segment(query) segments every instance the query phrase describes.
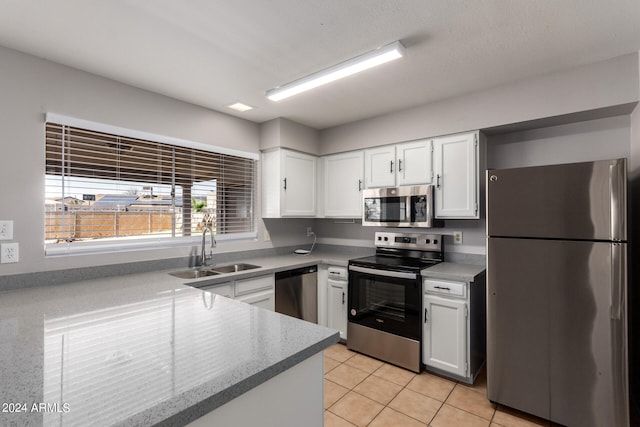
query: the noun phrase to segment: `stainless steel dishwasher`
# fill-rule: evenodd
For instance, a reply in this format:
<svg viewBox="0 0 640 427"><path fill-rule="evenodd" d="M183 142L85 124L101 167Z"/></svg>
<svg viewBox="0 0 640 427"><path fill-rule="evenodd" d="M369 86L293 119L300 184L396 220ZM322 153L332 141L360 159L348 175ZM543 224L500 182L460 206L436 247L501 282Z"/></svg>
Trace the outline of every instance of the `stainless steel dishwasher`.
<svg viewBox="0 0 640 427"><path fill-rule="evenodd" d="M314 323L317 323L318 318L317 313L317 266L311 266L280 272L275 274L275 311L284 314Z"/></svg>

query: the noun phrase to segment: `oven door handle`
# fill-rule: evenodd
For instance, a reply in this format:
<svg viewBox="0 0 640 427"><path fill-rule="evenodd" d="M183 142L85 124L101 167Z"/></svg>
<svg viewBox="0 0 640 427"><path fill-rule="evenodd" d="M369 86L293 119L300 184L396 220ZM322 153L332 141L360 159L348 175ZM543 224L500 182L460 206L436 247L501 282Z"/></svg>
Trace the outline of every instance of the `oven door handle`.
<svg viewBox="0 0 640 427"><path fill-rule="evenodd" d="M351 265L348 270L352 271L375 275L388 277L406 279L410 279L412 280L417 279L418 275L416 273L406 272L391 271L372 268L369 268Z"/></svg>

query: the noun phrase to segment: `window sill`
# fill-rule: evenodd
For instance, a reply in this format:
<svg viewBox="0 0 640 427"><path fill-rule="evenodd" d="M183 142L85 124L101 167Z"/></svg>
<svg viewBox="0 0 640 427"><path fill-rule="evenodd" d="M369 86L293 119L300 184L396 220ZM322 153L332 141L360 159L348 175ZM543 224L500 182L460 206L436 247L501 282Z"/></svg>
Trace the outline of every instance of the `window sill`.
<svg viewBox="0 0 640 427"><path fill-rule="evenodd" d="M45 257L50 258L68 256L99 254L134 251L155 250L190 247L195 245L200 246L202 241L202 235L181 238L163 239L135 239L123 241L108 241L80 242L45 244ZM241 233L215 236L217 242L245 240L255 240L258 233L252 232L247 233ZM207 245L209 241L207 237Z"/></svg>

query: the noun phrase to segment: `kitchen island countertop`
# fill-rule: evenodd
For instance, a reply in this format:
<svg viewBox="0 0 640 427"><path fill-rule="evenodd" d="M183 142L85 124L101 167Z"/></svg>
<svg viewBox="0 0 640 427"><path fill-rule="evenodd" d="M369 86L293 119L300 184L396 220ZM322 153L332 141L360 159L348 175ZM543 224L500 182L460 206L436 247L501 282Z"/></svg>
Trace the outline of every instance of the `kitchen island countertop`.
<svg viewBox="0 0 640 427"><path fill-rule="evenodd" d="M83 425L183 425L200 417L337 342L339 332L179 284L163 272L161 280L152 280L155 275L141 274L4 292L0 301L0 402L0 425L66 426Z"/></svg>

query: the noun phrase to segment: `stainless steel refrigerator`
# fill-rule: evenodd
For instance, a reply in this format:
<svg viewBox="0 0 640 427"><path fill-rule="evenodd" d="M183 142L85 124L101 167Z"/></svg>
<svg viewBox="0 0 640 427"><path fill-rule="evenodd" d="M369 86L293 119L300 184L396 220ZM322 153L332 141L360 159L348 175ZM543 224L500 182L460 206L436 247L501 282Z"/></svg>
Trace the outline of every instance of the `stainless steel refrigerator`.
<svg viewBox="0 0 640 427"><path fill-rule="evenodd" d="M568 426L629 426L627 358L626 259L627 247L626 213L627 177L626 159L487 171L487 392L489 400Z"/></svg>

